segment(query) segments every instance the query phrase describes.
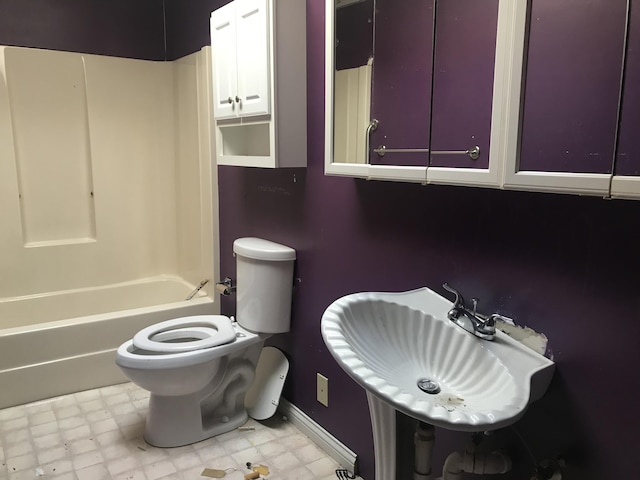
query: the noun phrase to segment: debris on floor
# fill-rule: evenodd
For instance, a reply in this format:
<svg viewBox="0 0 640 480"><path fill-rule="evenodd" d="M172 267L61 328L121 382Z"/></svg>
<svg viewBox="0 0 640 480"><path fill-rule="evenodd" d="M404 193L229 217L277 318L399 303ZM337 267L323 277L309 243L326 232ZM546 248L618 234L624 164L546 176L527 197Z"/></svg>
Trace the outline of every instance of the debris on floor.
<svg viewBox="0 0 640 480"><path fill-rule="evenodd" d="M260 475L265 476L269 475L269 469L267 466L263 465L253 465L252 470Z"/></svg>
<svg viewBox="0 0 640 480"><path fill-rule="evenodd" d="M247 462L246 464L246 468L252 470L260 475L261 475L265 476L269 474L269 469L267 466L258 464L254 466L251 462ZM255 478L257 477L253 477L251 478Z"/></svg>
<svg viewBox="0 0 640 480"><path fill-rule="evenodd" d="M216 469L205 468L201 474L201 476L203 476L211 478L222 478L226 476L227 474L237 470L236 468L228 468L224 470Z"/></svg>
<svg viewBox="0 0 640 480"><path fill-rule="evenodd" d="M260 478L261 476L265 476L269 475L270 471L268 466L259 464L254 465L250 462L246 462L246 468L252 471L244 475L244 480L252 480ZM228 474L238 470L235 468L219 469L205 468L201 474L201 476L212 478L223 478Z"/></svg>

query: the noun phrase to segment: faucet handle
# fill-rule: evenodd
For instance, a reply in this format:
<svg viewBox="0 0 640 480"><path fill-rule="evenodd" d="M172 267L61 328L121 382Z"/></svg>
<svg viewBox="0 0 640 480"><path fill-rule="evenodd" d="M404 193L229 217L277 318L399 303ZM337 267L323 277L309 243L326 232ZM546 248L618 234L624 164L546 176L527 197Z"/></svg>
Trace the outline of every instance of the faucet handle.
<svg viewBox="0 0 640 480"><path fill-rule="evenodd" d="M471 299L473 307L473 315L476 316L477 314L477 304L479 303L479 299L474 297L474 298Z"/></svg>

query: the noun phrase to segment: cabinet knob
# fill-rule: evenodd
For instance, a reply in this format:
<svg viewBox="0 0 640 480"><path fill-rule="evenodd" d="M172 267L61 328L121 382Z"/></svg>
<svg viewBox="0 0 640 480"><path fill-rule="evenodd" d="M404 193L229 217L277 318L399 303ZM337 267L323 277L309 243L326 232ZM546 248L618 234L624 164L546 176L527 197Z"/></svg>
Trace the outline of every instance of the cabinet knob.
<svg viewBox="0 0 640 480"><path fill-rule="evenodd" d="M227 101L230 105L231 104L233 103L233 99L230 97L229 96Z"/></svg>
<svg viewBox="0 0 640 480"><path fill-rule="evenodd" d="M236 102L238 103L242 102L241 101L240 97L236 96L235 99Z"/></svg>

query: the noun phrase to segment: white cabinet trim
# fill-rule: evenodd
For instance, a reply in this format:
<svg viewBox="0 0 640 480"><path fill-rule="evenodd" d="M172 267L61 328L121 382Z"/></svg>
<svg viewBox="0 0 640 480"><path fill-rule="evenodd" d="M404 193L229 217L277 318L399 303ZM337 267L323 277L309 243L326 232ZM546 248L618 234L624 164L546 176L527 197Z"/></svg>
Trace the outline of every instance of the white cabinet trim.
<svg viewBox="0 0 640 480"><path fill-rule="evenodd" d="M640 176L614 176L611 181L611 197L616 198L636 199L640 198Z"/></svg>
<svg viewBox="0 0 640 480"><path fill-rule="evenodd" d="M596 174L552 172L522 171L516 173L511 176L509 184L505 184L506 187L515 190L523 190L579 194L588 195L597 195L608 196L609 186L611 180L611 176L607 174Z"/></svg>

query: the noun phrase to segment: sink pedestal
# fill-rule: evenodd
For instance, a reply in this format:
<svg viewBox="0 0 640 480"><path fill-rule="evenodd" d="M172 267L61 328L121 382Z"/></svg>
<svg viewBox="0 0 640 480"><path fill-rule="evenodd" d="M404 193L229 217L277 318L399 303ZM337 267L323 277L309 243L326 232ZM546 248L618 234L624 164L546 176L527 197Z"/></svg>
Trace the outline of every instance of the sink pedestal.
<svg viewBox="0 0 640 480"><path fill-rule="evenodd" d="M375 466L375 480L395 480L396 476L396 410L392 407L369 392L367 392L367 396L373 433Z"/></svg>

